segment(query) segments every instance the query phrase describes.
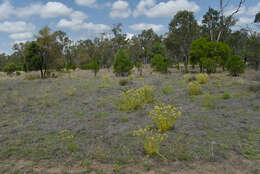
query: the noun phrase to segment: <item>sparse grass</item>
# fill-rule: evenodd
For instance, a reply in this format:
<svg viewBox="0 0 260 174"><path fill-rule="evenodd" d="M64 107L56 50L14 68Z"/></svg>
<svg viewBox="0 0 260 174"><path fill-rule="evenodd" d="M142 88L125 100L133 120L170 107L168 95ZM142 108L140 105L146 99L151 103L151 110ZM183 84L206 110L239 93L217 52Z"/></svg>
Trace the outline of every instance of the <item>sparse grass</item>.
<svg viewBox="0 0 260 174"><path fill-rule="evenodd" d="M24 80L26 74L22 73L19 77L7 77L0 72L0 92L0 173L6 174L13 173L89 173L162 173L168 171L172 173L176 172L183 173L232 173L236 172L258 174L259 169L258 165L260 144L259 119L260 102L258 93L250 90L248 86L258 83L247 77L251 74L240 77L245 79L232 78L226 73L211 74L210 79L205 85L201 85L199 95L187 95L188 82L196 82L195 73L183 80L183 75L174 69L169 70L174 73L164 75L155 73L151 74L144 69L144 76L141 80L134 76L133 83L124 87L118 85L119 79L106 70L101 70L96 79L91 72L77 70L67 74L59 74L58 79L34 80L36 81ZM149 117L149 113L158 103L163 103L181 108L182 115L174 125L174 129L171 128L164 133L169 136L159 143L159 150L156 145L152 146L148 143L144 143L144 136L133 136L133 131L148 125L151 130L156 131L152 135L159 134L157 127ZM123 90L128 91L130 87L140 96L140 104L135 110L118 111L118 106L122 101L118 102L119 93ZM210 171L204 167L214 165L214 169ZM153 90L142 88L145 84L149 85ZM100 84L105 84L106 89L100 89ZM133 106L138 97L133 97ZM126 77L129 82L133 77ZM146 142L153 142L148 137ZM149 159L145 154L150 154ZM156 155L158 151L162 155ZM125 106L129 106L129 102Z"/></svg>

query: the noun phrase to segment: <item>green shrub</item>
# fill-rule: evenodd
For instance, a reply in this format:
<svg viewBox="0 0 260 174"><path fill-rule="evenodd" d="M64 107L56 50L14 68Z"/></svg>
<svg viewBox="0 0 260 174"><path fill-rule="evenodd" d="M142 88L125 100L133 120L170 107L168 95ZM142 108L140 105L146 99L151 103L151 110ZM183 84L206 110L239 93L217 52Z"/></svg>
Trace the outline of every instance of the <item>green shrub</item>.
<svg viewBox="0 0 260 174"><path fill-rule="evenodd" d="M20 76L22 74L18 71L16 71L16 76Z"/></svg>
<svg viewBox="0 0 260 174"><path fill-rule="evenodd" d="M174 91L173 87L169 86L164 86L162 89L163 94L166 95L172 93Z"/></svg>
<svg viewBox="0 0 260 174"><path fill-rule="evenodd" d="M133 65L128 54L127 53L127 52L122 49L116 54L114 64L114 73L119 76L125 76L129 75L131 70L133 69Z"/></svg>
<svg viewBox="0 0 260 174"><path fill-rule="evenodd" d="M245 65L243 61L241 56L233 55L235 56L231 56L228 61L227 64L227 68L232 76L240 76L238 75L244 73L245 69Z"/></svg>
<svg viewBox="0 0 260 174"><path fill-rule="evenodd" d="M231 98L230 94L226 92L222 95L222 99L226 100Z"/></svg>
<svg viewBox="0 0 260 174"><path fill-rule="evenodd" d="M156 55L155 55L151 61L151 66L154 70L162 73L166 73L168 72L168 68L170 64L169 63L167 60L164 60L163 56L159 54L158 54Z"/></svg>
<svg viewBox="0 0 260 174"><path fill-rule="evenodd" d="M197 82L191 82L188 84L189 90L189 94L192 95L198 95L200 92L200 88L201 90L200 84Z"/></svg>
<svg viewBox="0 0 260 174"><path fill-rule="evenodd" d="M207 83L209 76L206 74L198 74L197 76L196 74L196 79L198 83L203 84Z"/></svg>
<svg viewBox="0 0 260 174"><path fill-rule="evenodd" d="M76 70L76 68L77 68L75 64L71 63L67 63L69 64L66 64L65 69L68 70Z"/></svg>
<svg viewBox="0 0 260 174"><path fill-rule="evenodd" d="M129 83L128 79L120 79L119 84L121 86L125 86Z"/></svg>
<svg viewBox="0 0 260 174"><path fill-rule="evenodd" d="M3 71L7 73L9 75L10 75L16 71L17 69L17 67L15 63L9 62L3 67Z"/></svg>
<svg viewBox="0 0 260 174"><path fill-rule="evenodd" d="M213 104L214 98L215 97L210 94L206 94L204 97L203 102L203 106L206 108L211 108Z"/></svg>
<svg viewBox="0 0 260 174"><path fill-rule="evenodd" d="M99 61L95 60L91 62L90 65L90 69L94 74L96 76L100 69L100 66Z"/></svg>
<svg viewBox="0 0 260 174"><path fill-rule="evenodd" d="M212 58L201 58L200 60L202 68L202 71L205 72L205 69L207 73L215 73L217 68L217 63L216 59Z"/></svg>

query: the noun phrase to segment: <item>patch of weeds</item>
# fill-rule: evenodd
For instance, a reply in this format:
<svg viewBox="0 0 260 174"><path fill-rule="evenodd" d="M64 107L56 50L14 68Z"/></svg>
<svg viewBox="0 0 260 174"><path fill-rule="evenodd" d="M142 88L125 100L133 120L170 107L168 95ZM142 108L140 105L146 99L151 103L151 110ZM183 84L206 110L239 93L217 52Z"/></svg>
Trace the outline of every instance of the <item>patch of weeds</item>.
<svg viewBox="0 0 260 174"><path fill-rule="evenodd" d="M95 116L95 118L100 118L98 119L102 118L107 117L111 114L102 112L101 113L97 113Z"/></svg>
<svg viewBox="0 0 260 174"><path fill-rule="evenodd" d="M152 163L149 161L145 161L143 165L143 166L146 171L150 171L152 168Z"/></svg>
<svg viewBox="0 0 260 174"><path fill-rule="evenodd" d="M231 96L228 92L224 92L224 93L221 97L222 99L227 100L231 98Z"/></svg>
<svg viewBox="0 0 260 174"><path fill-rule="evenodd" d="M124 123L129 121L129 119L126 115L122 115L124 116L121 116L121 121Z"/></svg>
<svg viewBox="0 0 260 174"><path fill-rule="evenodd" d="M50 107L51 105L51 101L50 97L47 96L42 99L42 104L47 107Z"/></svg>
<svg viewBox="0 0 260 174"><path fill-rule="evenodd" d="M161 134L154 130L148 127L144 128L146 129L142 129L142 128L137 131L134 131L134 136L139 136L143 138L143 147L147 155L150 156L154 154L156 154L163 158L163 159L167 159L161 154L160 153L160 148L161 144L164 140L168 138L168 135L166 134Z"/></svg>
<svg viewBox="0 0 260 174"><path fill-rule="evenodd" d="M68 149L72 152L77 152L79 149L77 145L73 143L71 143L67 145Z"/></svg>
<svg viewBox="0 0 260 174"><path fill-rule="evenodd" d="M87 169L87 172L91 172L92 170L92 166L91 168L92 164L92 160L90 160L86 158L86 159L81 162L81 166L86 169Z"/></svg>
<svg viewBox="0 0 260 174"><path fill-rule="evenodd" d="M120 165L116 164L113 166L113 172L115 173L119 173L121 171L122 167Z"/></svg>
<svg viewBox="0 0 260 174"><path fill-rule="evenodd" d="M119 82L120 87L121 86L125 86L129 83L128 79L120 79Z"/></svg>
<svg viewBox="0 0 260 174"><path fill-rule="evenodd" d="M88 82L85 82L83 86L84 86L85 89L88 89L90 86L90 82L86 81Z"/></svg>
<svg viewBox="0 0 260 174"><path fill-rule="evenodd" d="M86 114L82 111L78 112L76 112L77 115L81 117L85 115Z"/></svg>
<svg viewBox="0 0 260 174"><path fill-rule="evenodd" d="M260 109L260 105L254 104L251 105L251 106L254 112L255 111L259 111Z"/></svg>
<svg viewBox="0 0 260 174"><path fill-rule="evenodd" d="M76 89L75 88L72 88L65 90L65 94L69 96L74 96L76 92Z"/></svg>
<svg viewBox="0 0 260 174"><path fill-rule="evenodd" d="M259 157L260 153L260 149L254 146L250 145L245 145L242 149L241 154L246 158L252 160L260 160L260 155Z"/></svg>
<svg viewBox="0 0 260 174"><path fill-rule="evenodd" d="M145 108L147 103L148 104L153 103L154 99L154 92L155 88L145 85L145 86L136 90L132 89L124 91L126 92L121 92L120 95L119 103L117 107L119 110L128 111L135 111L139 109L140 108Z"/></svg>
<svg viewBox="0 0 260 174"><path fill-rule="evenodd" d="M173 92L174 92L174 91L173 87L169 86L166 86L162 88L162 91L164 95L167 95Z"/></svg>
<svg viewBox="0 0 260 174"><path fill-rule="evenodd" d="M98 88L110 88L110 85L106 83L102 82L102 83L98 85Z"/></svg>
<svg viewBox="0 0 260 174"><path fill-rule="evenodd" d="M207 109L211 108L213 105L214 100L214 96L210 94L206 94L203 99L203 106Z"/></svg>
<svg viewBox="0 0 260 174"><path fill-rule="evenodd" d="M129 80L132 81L135 79L135 76L132 74L128 76Z"/></svg>

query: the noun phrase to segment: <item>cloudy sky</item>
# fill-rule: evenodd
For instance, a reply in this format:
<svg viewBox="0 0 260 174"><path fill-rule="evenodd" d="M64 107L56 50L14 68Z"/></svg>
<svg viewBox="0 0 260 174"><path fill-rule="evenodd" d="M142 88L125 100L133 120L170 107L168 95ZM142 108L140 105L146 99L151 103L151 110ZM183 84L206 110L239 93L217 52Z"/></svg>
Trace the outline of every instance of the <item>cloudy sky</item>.
<svg viewBox="0 0 260 174"><path fill-rule="evenodd" d="M168 24L177 11L186 9L194 12L197 19L199 22L209 7L218 9L219 5L219 0L52 0L0 0L0 52L12 53L12 45L16 42L22 42L33 39L35 33L36 35L38 30L47 25L54 31L57 30L63 30L69 35L71 39L75 40L91 38L98 35L103 32L109 32L114 24L121 22L123 25L123 32L129 35L136 34L145 29L153 28L158 34L162 34L168 30ZM246 3L237 16L236 16L239 20L238 25L241 26L252 23L254 19L254 15L260 11L260 4L259 0L246 0ZM232 0L226 9L226 13L230 13L237 5L240 0ZM223 0L227 2L228 0Z"/></svg>

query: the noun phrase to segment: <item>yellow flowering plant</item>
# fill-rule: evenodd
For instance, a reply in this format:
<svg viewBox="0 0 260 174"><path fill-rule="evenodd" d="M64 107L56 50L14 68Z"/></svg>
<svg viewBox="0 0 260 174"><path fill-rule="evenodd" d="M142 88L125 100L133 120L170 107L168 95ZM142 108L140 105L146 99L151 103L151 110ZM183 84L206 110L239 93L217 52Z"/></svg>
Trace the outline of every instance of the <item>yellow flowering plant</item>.
<svg viewBox="0 0 260 174"><path fill-rule="evenodd" d="M199 95L200 90L201 88L199 83L197 82L190 82L188 85L189 90L189 94L192 95Z"/></svg>
<svg viewBox="0 0 260 174"><path fill-rule="evenodd" d="M163 155L160 154L160 145L164 140L168 138L168 135L166 134L162 134L148 127L147 127L143 129L141 128L133 133L134 136L139 136L143 137L143 147L145 151L148 156L155 154L157 154L163 158L166 159Z"/></svg>
<svg viewBox="0 0 260 174"><path fill-rule="evenodd" d="M145 108L146 104L149 104L153 102L154 100L154 92L155 88L145 85L144 87L134 90L135 89L130 89L120 93L120 103L118 104L118 108L119 110L128 111L134 111L140 108Z"/></svg>
<svg viewBox="0 0 260 174"><path fill-rule="evenodd" d="M180 116L181 116L181 112L177 110L177 108L171 105L159 104L161 105L154 106L154 109L150 112L150 116L157 128L159 132L163 132L169 130L173 128L175 123Z"/></svg>
<svg viewBox="0 0 260 174"><path fill-rule="evenodd" d="M196 74L196 79L199 84L206 84L209 78L208 74L204 73L203 74L201 73L197 75Z"/></svg>

